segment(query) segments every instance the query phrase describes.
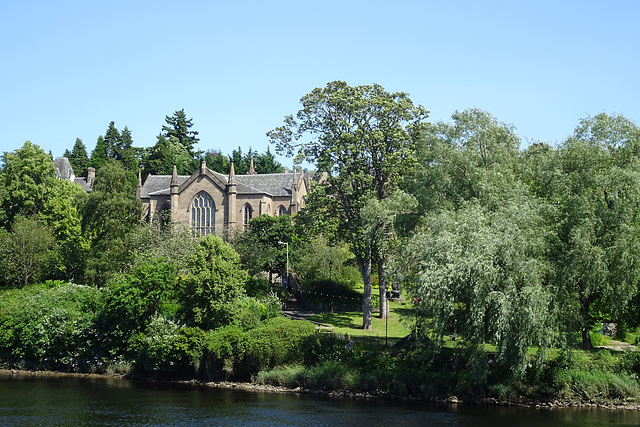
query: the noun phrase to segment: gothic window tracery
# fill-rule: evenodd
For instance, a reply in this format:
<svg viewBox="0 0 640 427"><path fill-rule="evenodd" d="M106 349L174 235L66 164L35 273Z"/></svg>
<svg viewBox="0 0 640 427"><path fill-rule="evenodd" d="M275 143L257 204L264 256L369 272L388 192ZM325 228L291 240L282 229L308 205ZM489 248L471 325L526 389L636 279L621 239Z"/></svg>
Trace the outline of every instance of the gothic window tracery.
<svg viewBox="0 0 640 427"><path fill-rule="evenodd" d="M205 192L201 192L193 200L191 211L191 229L195 234L204 235L215 233L215 206L213 200L209 194Z"/></svg>

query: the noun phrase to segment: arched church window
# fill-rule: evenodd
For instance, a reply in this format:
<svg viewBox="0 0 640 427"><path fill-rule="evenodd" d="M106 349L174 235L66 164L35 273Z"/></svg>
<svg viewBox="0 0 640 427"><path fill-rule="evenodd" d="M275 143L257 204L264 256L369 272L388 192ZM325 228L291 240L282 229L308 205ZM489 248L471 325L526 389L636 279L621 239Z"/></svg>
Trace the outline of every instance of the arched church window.
<svg viewBox="0 0 640 427"><path fill-rule="evenodd" d="M287 214L287 209L282 205L280 205L278 209L278 216L282 216Z"/></svg>
<svg viewBox="0 0 640 427"><path fill-rule="evenodd" d="M191 211L192 216L191 221L191 229L195 234L204 235L215 233L215 206L213 200L210 195L205 192L201 192L193 200Z"/></svg>
<svg viewBox="0 0 640 427"><path fill-rule="evenodd" d="M250 204L245 204L244 209L244 226L246 227L248 224L250 219L252 218L253 210Z"/></svg>

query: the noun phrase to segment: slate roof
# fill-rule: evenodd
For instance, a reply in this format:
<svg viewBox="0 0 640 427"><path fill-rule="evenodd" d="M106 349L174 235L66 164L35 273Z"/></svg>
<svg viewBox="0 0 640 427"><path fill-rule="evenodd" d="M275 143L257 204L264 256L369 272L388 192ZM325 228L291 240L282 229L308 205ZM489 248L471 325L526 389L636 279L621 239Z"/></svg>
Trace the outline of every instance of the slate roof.
<svg viewBox="0 0 640 427"><path fill-rule="evenodd" d="M242 175L236 175L237 189L238 194L264 193L274 197L283 196L290 196L293 179L293 173L281 173L279 174Z"/></svg>
<svg viewBox="0 0 640 427"><path fill-rule="evenodd" d="M293 177L293 173L283 173L279 174L243 175L236 175L237 194L266 194L273 197L284 196L290 196ZM141 198L148 198L152 195L169 195L172 175L149 175L145 181L142 189ZM226 185L228 182L228 176L215 172L209 171L214 175L220 179ZM178 175L178 184L180 185L190 178L190 176L184 175Z"/></svg>
<svg viewBox="0 0 640 427"><path fill-rule="evenodd" d="M72 181L72 177L75 178L75 174L70 163L69 159L65 157L58 157L54 160L56 171L56 178L64 180Z"/></svg>
<svg viewBox="0 0 640 427"><path fill-rule="evenodd" d="M91 192L92 188L92 187L89 183L87 177L76 177L74 181L75 183L79 185L87 192Z"/></svg>
<svg viewBox="0 0 640 427"><path fill-rule="evenodd" d="M152 195L169 195L172 175L149 175L146 179L142 188L141 198L148 198ZM183 175L178 175L178 182L179 186L191 176Z"/></svg>

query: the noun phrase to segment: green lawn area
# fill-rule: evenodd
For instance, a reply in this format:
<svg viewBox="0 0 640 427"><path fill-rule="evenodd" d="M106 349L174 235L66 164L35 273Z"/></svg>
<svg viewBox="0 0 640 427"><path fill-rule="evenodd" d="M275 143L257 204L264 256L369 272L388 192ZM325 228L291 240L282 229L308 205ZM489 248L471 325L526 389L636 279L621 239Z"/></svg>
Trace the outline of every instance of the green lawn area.
<svg viewBox="0 0 640 427"><path fill-rule="evenodd" d="M378 313L373 313L372 323L373 329L367 331L362 329L362 312L340 312L320 314L309 318L309 320L333 326L336 334L341 335L345 335L367 341L375 341L384 345L386 335L390 346L403 337L409 335L410 331L401 321L404 312L408 310L407 306L400 303L390 302L390 319L386 320L380 318Z"/></svg>

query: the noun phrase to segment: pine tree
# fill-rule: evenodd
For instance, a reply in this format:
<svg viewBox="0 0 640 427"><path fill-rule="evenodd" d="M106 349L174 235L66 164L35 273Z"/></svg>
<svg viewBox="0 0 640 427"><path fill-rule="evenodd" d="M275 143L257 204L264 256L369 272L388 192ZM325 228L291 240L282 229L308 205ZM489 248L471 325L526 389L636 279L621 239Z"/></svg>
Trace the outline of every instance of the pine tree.
<svg viewBox="0 0 640 427"><path fill-rule="evenodd" d="M73 148L71 152L65 151L65 155L69 160L74 171L77 176L85 176L86 174L89 163L89 159L86 148L81 139L77 138Z"/></svg>
<svg viewBox="0 0 640 427"><path fill-rule="evenodd" d="M168 125L163 125L162 130L164 136L168 139L173 136L177 138L182 145L186 148L188 152L193 158L197 157L197 154L194 150L194 145L199 142L198 133L197 131L190 130L193 125L193 119L187 119L184 109L181 110L174 112L173 116L166 116L165 120Z"/></svg>
<svg viewBox="0 0 640 427"><path fill-rule="evenodd" d="M89 166L95 168L96 170L106 163L108 157L107 154L107 148L106 143L103 136L99 136L95 147L91 154L91 157L89 162Z"/></svg>

